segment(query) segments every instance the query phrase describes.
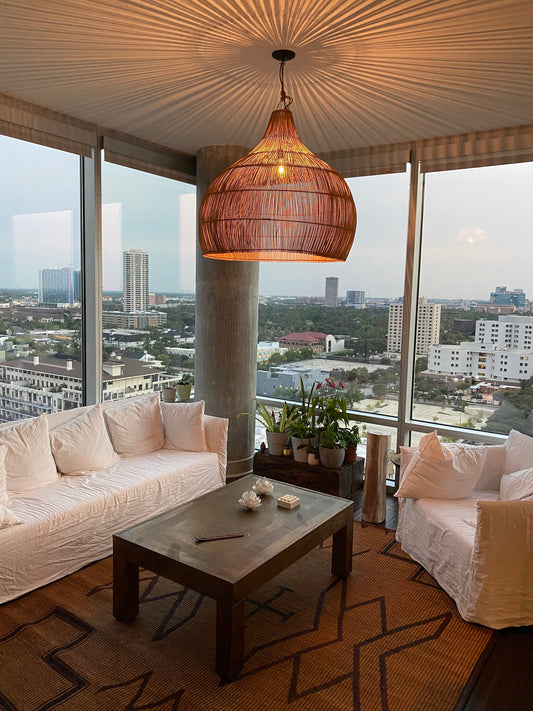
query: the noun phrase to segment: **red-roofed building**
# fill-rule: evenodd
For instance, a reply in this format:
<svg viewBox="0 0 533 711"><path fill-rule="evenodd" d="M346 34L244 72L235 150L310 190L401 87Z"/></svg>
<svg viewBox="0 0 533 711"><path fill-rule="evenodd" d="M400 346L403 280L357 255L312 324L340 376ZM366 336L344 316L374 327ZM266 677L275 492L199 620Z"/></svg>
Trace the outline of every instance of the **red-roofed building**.
<svg viewBox="0 0 533 711"><path fill-rule="evenodd" d="M312 349L314 353L321 353L326 351L326 347L328 335L320 332L301 332L297 333L291 333L279 338L279 346L287 348L291 350L296 349L300 349L306 347Z"/></svg>

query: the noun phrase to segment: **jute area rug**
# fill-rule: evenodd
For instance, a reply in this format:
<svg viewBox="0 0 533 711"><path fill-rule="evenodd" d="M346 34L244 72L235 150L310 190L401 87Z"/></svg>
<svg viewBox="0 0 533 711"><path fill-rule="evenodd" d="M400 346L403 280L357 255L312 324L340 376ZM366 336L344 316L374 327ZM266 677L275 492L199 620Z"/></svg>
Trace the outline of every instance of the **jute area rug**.
<svg viewBox="0 0 533 711"><path fill-rule="evenodd" d="M57 709L64 711L140 711L151 708L161 711L274 711L278 709L329 711L356 709L363 711L390 710L455 710L472 673L491 645L491 630L462 621L453 602L421 568L402 552L391 531L355 523L353 573L343 582L330 574L330 540L266 584L247 601L246 663L237 680L222 685L214 670L215 602L147 571L141 571L141 604L138 619L125 625L112 617L112 558L94 564L62 580L0 607L0 709L14 711Z"/></svg>

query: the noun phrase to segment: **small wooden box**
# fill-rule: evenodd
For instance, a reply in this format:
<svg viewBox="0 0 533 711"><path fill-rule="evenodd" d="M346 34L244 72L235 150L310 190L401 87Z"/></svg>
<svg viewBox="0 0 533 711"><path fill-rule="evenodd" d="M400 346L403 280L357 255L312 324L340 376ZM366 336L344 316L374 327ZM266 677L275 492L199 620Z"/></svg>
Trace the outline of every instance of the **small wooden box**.
<svg viewBox="0 0 533 711"><path fill-rule="evenodd" d="M279 507L289 509L294 509L300 505L300 499L296 496L289 494L287 494L278 498L277 502Z"/></svg>

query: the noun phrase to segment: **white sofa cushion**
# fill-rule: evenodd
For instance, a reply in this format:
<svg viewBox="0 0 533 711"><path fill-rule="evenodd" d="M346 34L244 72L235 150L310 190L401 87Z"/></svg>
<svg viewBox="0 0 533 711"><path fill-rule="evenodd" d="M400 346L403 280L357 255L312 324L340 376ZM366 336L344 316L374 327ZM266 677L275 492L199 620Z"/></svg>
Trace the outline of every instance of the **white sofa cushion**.
<svg viewBox="0 0 533 711"><path fill-rule="evenodd" d="M165 448L169 449L189 451L207 451L207 446L204 419L204 401L189 403L161 403L161 408L166 440Z"/></svg>
<svg viewBox="0 0 533 711"><path fill-rule="evenodd" d="M65 475L83 475L90 471L105 469L117 463L121 459L115 452L107 431L100 405L96 405L85 413L50 431L50 439L51 447L58 471Z"/></svg>
<svg viewBox="0 0 533 711"><path fill-rule="evenodd" d="M481 474L474 489L498 491L500 486L500 481L505 465L506 447L503 445L486 445L476 446L486 450L486 455Z"/></svg>
<svg viewBox="0 0 533 711"><path fill-rule="evenodd" d="M12 499L11 511L24 522L24 526L14 526L2 531L1 563L10 574L0 575L0 603L66 575L93 561L112 554L112 534L189 501L223 485L220 477L216 452L183 452L161 449L155 452L132 458L122 458L117 465L100 472L93 472L83 477L61 477L53 484L35 492L27 492Z"/></svg>
<svg viewBox="0 0 533 711"><path fill-rule="evenodd" d="M503 474L511 474L515 472L520 471L533 466L533 438L523 434L515 430L511 430L505 445L505 462Z"/></svg>
<svg viewBox="0 0 533 711"><path fill-rule="evenodd" d="M161 416L159 394L155 394L145 397L137 398L115 407L106 409L105 414L114 450L123 457L130 457L150 453L161 449L165 443L165 438Z"/></svg>
<svg viewBox="0 0 533 711"><path fill-rule="evenodd" d="M5 465L7 476L7 492L20 493L45 486L56 481L59 477L52 454L50 446L47 418L44 414L36 418L0 430L0 444L6 445Z"/></svg>
<svg viewBox="0 0 533 711"><path fill-rule="evenodd" d="M10 502L9 497L7 491L7 475L5 465L5 458L7 451L7 447L4 445L0 445L0 505L8 505Z"/></svg>
<svg viewBox="0 0 533 711"><path fill-rule="evenodd" d="M533 500L533 467L502 476L500 487L500 498L503 500Z"/></svg>
<svg viewBox="0 0 533 711"><path fill-rule="evenodd" d="M411 459L404 472L401 483L395 496L416 499L428 497L433 498L459 499L470 496L481 473L486 453L485 449L468 448L461 445L454 444L443 447L439 441L436 432L431 432L420 439L418 450Z"/></svg>
<svg viewBox="0 0 533 711"><path fill-rule="evenodd" d="M0 504L0 529L2 529L19 524L23 524L23 520L21 519L9 509L4 505Z"/></svg>

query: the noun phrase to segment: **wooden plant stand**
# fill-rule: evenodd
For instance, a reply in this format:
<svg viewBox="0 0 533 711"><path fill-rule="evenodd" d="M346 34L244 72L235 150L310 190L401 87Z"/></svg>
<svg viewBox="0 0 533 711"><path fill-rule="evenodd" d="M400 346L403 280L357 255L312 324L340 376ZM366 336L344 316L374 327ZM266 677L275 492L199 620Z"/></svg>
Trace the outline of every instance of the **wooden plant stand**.
<svg viewBox="0 0 533 711"><path fill-rule="evenodd" d="M275 480L299 486L319 492L339 496L345 498L352 498L356 490L362 488L365 459L358 456L356 462L337 468L326 468L320 465L313 465L297 462L292 458L280 456L273 456L266 453L255 453L253 467L254 474Z"/></svg>

